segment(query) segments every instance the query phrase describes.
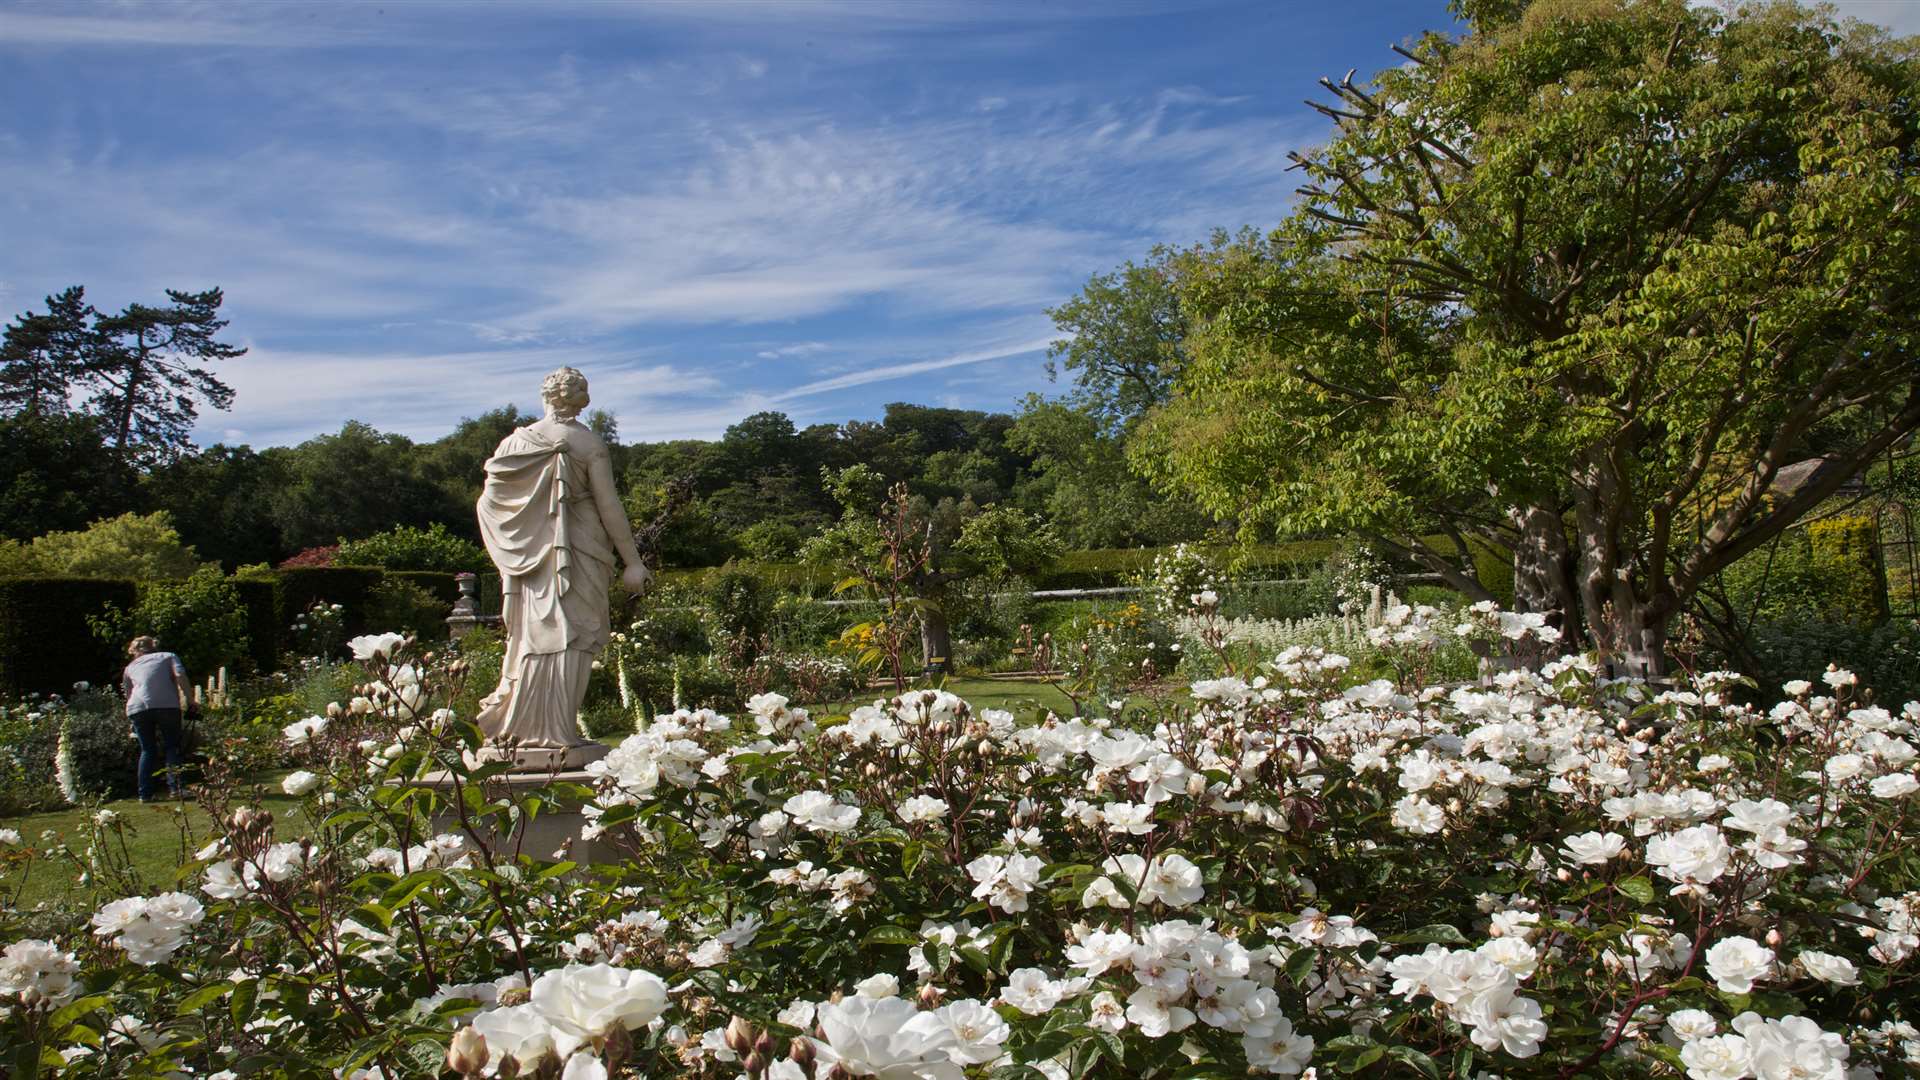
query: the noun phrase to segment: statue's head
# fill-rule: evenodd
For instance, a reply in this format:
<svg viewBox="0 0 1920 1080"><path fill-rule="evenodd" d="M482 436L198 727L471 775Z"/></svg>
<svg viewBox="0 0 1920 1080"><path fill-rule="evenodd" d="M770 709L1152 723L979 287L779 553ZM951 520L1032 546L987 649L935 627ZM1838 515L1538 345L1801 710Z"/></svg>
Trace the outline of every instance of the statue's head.
<svg viewBox="0 0 1920 1080"><path fill-rule="evenodd" d="M587 380L581 372L571 367L563 367L547 375L542 385L542 398L545 406L549 412L564 419L574 419L590 402Z"/></svg>

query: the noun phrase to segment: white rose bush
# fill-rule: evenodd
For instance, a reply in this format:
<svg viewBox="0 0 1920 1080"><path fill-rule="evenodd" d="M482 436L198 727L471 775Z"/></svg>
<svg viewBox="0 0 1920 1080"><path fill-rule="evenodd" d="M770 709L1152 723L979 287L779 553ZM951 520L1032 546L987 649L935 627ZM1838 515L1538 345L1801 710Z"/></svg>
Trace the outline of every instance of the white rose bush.
<svg viewBox="0 0 1920 1080"><path fill-rule="evenodd" d="M1107 714L1075 717L979 710L944 690L918 690L825 716L764 693L739 717L692 709L655 717L575 783L506 784L469 719L452 713L463 664L390 637L355 645L370 677L349 701L286 729L300 811L277 822L237 790L209 790L218 835L196 838L178 877L105 899L82 920L0 912L0 1042L13 1075L117 1076L910 1078L1331 1076L1849 1078L1920 1070L1920 856L1914 852L1918 704L1886 706L1844 671L1767 693L1731 673L1701 673L1661 686L1606 679L1589 657L1553 657L1551 627L1482 610L1457 618L1400 606L1373 635L1393 675L1359 683L1342 657L1293 647L1253 672L1236 670ZM1540 659L1468 685L1429 683L1433 650L1521 643ZM556 851L532 848L527 823L578 812L584 836Z"/></svg>

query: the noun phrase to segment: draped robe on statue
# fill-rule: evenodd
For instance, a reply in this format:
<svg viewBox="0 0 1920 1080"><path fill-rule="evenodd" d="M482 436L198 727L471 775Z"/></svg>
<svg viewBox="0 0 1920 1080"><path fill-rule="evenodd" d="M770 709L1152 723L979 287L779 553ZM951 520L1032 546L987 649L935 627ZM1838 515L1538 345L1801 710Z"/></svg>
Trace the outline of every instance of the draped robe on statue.
<svg viewBox="0 0 1920 1080"><path fill-rule="evenodd" d="M513 740L517 747L560 750L591 747L606 750L582 736L577 719L594 659L609 639L609 590L616 555L592 494L588 460L564 439L521 427L504 439L485 466L486 477L477 509L483 540L502 577L502 622L506 640L500 684L482 704L476 721L491 741Z"/></svg>

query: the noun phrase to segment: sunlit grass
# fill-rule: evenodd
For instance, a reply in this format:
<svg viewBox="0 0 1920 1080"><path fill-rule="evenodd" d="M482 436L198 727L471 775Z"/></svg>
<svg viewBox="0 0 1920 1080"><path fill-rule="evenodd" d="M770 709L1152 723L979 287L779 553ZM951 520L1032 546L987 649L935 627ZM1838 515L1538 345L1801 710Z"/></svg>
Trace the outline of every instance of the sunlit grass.
<svg viewBox="0 0 1920 1080"><path fill-rule="evenodd" d="M124 798L93 806L37 813L0 821L0 826L18 830L24 843L43 849L64 845L74 858L37 859L25 870L17 869L0 881L0 897L21 885L18 902L23 909L44 906L77 911L93 909L98 893L108 899L128 893L118 878L103 881L101 871L86 868L89 848L97 834L109 852L109 862L126 866L138 891L149 894L193 884L184 881L182 867L212 835L210 816L197 804L189 801L142 802ZM266 808L276 816L276 831L285 836L299 835L304 823L300 821L300 801L280 792L277 773L259 780L257 790L244 789L240 793L248 804ZM117 820L114 827L96 827L92 821L101 810L110 811Z"/></svg>

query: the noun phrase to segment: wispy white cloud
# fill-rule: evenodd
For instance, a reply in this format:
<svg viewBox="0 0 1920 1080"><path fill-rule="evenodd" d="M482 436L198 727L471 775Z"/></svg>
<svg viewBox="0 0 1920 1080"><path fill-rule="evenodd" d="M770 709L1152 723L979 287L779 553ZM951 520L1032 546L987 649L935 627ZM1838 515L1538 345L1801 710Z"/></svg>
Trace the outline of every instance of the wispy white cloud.
<svg viewBox="0 0 1920 1080"><path fill-rule="evenodd" d="M832 347L823 342L812 341L761 350L755 354L758 359L775 360L786 358L810 356L829 351Z"/></svg>
<svg viewBox="0 0 1920 1080"><path fill-rule="evenodd" d="M196 84L202 101L250 105L160 147L146 115L67 108L62 125L0 134L0 275L31 296L79 281L106 306L154 298L162 287L226 286L235 328L257 342L256 355L233 366L240 412L212 420L269 443L335 428L348 415L428 438L462 415L533 397L539 373L564 361L586 369L630 439L714 433L759 407L842 420L868 406L883 383L912 398L941 370L1005 371L976 400L1001 407L1037 382L1047 308L1101 271L1159 241L1197 241L1209 228L1277 220L1291 186L1285 153L1315 129L1183 76L1156 90L1002 78L866 97L900 75L853 71L839 45L799 48L794 26L808 19L854 23L866 4L781 4L779 34L719 33L699 49L519 47L505 70L498 51L435 42L404 64L356 51L220 55L218 68L181 50L144 53L143 84ZM395 39L418 40L420 27L442 16L450 37L487 38L509 25L542 42L565 36L552 26L606 28L670 22L753 26L744 12L660 12L603 4L539 7L503 4L474 9L422 3L392 5ZM219 4L190 8L118 7L0 8L14 14L115 22L129 39L170 11L208 36L261 45L292 35L303 7ZM914 29L950 27L971 42L976 22L1068 27L1073 20L964 5L895 4L844 37L886 36L881 54L934 42ZM72 90L121 60L73 59ZM84 28L13 22L16 32L80 36ZM1020 35L987 29L996 49ZM829 83L838 98L796 91Z"/></svg>
<svg viewBox="0 0 1920 1080"><path fill-rule="evenodd" d="M357 27L317 19L272 17L271 10L252 9L259 18L226 18L249 11L237 5L210 9L202 6L149 4L120 9L71 5L0 8L0 46L153 46L174 48L213 46L299 48L346 44L377 45L394 41L364 25Z"/></svg>
<svg viewBox="0 0 1920 1080"><path fill-rule="evenodd" d="M240 408L231 419L215 417L261 442L290 442L336 428L348 417L424 440L447 433L459 419L513 403L536 404L541 377L557 367L576 366L588 374L596 407L607 408L621 418L625 437L635 439L640 431L668 432L655 438L710 436L741 413L718 379L685 366L590 348L516 349L429 354L289 350L255 345L248 356L223 366L221 374L235 389ZM707 408L686 409L688 400L708 399Z"/></svg>
<svg viewBox="0 0 1920 1080"><path fill-rule="evenodd" d="M939 358L871 367L831 378L807 383L768 397L768 401L775 404L877 382L895 380L935 371L1038 353L1045 350L1054 337L1053 336L995 346Z"/></svg>

